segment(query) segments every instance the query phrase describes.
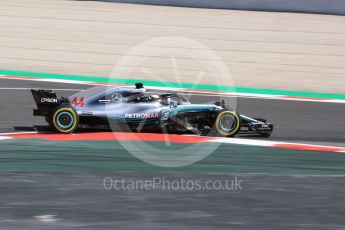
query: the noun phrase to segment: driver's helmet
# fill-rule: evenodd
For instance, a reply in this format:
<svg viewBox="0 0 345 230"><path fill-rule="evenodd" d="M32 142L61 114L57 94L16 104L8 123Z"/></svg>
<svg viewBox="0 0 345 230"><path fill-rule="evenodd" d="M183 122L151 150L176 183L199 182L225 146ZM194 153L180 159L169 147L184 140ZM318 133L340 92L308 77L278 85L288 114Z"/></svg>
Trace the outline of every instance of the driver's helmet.
<svg viewBox="0 0 345 230"><path fill-rule="evenodd" d="M132 94L127 96L127 101L130 102L140 100L140 97L141 99L144 95L144 92L133 92Z"/></svg>

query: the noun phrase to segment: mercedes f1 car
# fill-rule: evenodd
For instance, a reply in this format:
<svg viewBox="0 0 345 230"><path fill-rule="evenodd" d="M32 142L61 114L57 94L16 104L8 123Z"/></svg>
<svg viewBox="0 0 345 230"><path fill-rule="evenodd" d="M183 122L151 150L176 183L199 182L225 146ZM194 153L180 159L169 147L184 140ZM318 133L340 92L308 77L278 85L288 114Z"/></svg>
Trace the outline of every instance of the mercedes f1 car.
<svg viewBox="0 0 345 230"><path fill-rule="evenodd" d="M31 90L33 96L38 108L33 111L34 116L43 116L52 128L61 133L73 133L79 127L100 127L105 126L117 127L121 128L125 127L131 130L145 129L165 131L174 133L193 132L203 136L209 134L228 137L232 137L239 133L242 134L258 134L265 137L269 137L273 130L273 125L267 122L263 119L255 119L242 115L228 107L223 101L212 104L193 104L180 95L172 93L157 94L153 94L146 91L142 83L138 83L133 87L116 87L96 86L81 92L79 92L67 98L58 98L53 90Z"/></svg>

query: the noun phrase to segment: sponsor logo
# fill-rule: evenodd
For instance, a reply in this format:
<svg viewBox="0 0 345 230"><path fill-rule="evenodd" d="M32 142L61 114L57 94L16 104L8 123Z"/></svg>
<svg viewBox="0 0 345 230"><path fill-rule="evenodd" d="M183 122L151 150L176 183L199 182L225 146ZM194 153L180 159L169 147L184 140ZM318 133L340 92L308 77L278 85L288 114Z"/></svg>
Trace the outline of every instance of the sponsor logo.
<svg viewBox="0 0 345 230"><path fill-rule="evenodd" d="M164 121L168 120L169 118L169 111L164 111L166 112L162 112L162 117L160 118Z"/></svg>
<svg viewBox="0 0 345 230"><path fill-rule="evenodd" d="M112 95L111 100L113 103L116 103L121 101L122 99L122 98L121 94L117 93L116 93Z"/></svg>
<svg viewBox="0 0 345 230"><path fill-rule="evenodd" d="M56 98L41 98L41 103L58 103L58 99Z"/></svg>
<svg viewBox="0 0 345 230"><path fill-rule="evenodd" d="M99 103L111 103L111 100L106 100L103 99L99 100Z"/></svg>
<svg viewBox="0 0 345 230"><path fill-rule="evenodd" d="M129 114L125 114L125 118L136 119L144 119L157 118L159 117L159 113L133 113Z"/></svg>

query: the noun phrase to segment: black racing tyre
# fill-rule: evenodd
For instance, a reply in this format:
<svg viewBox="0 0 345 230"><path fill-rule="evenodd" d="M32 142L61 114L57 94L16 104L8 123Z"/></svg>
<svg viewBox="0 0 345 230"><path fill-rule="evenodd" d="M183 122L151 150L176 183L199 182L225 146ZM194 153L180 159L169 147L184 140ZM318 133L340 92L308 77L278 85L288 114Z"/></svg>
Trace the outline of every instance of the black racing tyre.
<svg viewBox="0 0 345 230"><path fill-rule="evenodd" d="M77 114L74 108L70 106L66 105L62 105L57 107L52 114L50 119L52 127L57 131L61 133L73 133L77 128L79 123L79 119Z"/></svg>
<svg viewBox="0 0 345 230"><path fill-rule="evenodd" d="M214 128L212 129L216 132L215 133L221 136L230 137L234 137L240 130L242 125L240 116L237 112L233 111L229 111L227 110L219 113L214 124Z"/></svg>

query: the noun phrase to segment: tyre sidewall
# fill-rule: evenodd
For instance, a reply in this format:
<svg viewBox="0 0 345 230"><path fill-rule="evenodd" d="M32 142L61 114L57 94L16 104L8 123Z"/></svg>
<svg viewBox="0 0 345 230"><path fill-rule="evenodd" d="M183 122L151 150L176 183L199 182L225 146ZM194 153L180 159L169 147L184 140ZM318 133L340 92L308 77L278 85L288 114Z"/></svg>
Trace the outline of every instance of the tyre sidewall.
<svg viewBox="0 0 345 230"><path fill-rule="evenodd" d="M217 115L214 125L214 129L215 133L221 136L232 137L236 135L240 130L242 125L240 116L237 112L233 111L226 110L221 112ZM220 128L220 120L226 115L231 115L234 119L236 122L236 126L229 132L227 132L225 131Z"/></svg>
<svg viewBox="0 0 345 230"><path fill-rule="evenodd" d="M54 111L51 116L51 124L53 128L57 131L61 133L73 133L77 128L79 123L79 119L76 111L73 107L69 106L58 106ZM66 128L62 127L58 124L57 119L60 113L67 113L71 115L73 119L72 124L70 127Z"/></svg>

